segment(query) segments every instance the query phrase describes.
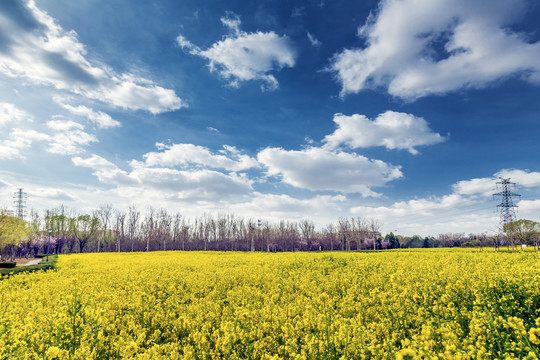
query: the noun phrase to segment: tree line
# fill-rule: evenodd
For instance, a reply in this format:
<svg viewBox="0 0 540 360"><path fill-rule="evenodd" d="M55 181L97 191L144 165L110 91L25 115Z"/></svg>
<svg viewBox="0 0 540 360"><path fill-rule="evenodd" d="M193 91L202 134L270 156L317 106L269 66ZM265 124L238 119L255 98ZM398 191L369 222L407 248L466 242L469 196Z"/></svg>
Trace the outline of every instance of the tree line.
<svg viewBox="0 0 540 360"><path fill-rule="evenodd" d="M150 207L143 213L133 205L124 211L115 209L111 204L105 204L88 213L81 213L63 206L41 212L30 211L27 221L16 218L6 210L0 211L0 253L3 258L25 257L43 253L122 252L169 250L265 251L270 252L292 251L377 250L400 248L468 246L496 246L501 244L501 239L492 236L454 233L441 234L436 237L405 237L390 233L383 236L379 231L382 224L377 220L358 217L342 218L319 229L315 228L314 222L310 220L292 221L283 220L276 223L237 216L231 213L221 213L214 216L206 214L190 220L180 213L170 213L165 209L157 209ZM538 233L532 233L524 226L519 226L520 232L516 231L505 241L515 243L526 241L537 247ZM535 222L532 228L537 229L539 225Z"/></svg>

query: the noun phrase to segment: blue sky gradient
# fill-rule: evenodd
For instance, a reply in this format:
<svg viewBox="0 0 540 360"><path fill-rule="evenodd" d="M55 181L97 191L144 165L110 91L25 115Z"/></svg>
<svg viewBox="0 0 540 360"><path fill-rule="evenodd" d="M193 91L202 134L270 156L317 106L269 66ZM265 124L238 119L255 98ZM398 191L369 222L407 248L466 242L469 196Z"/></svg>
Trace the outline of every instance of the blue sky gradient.
<svg viewBox="0 0 540 360"><path fill-rule="evenodd" d="M127 3L98 0L80 2L43 0L26 1L8 0L0 3L0 203L10 208L13 191L22 186L29 195L28 207L44 209L65 205L78 211L89 211L109 202L122 211L130 205L162 207L190 218L226 212L269 221L311 219L320 227L343 217L372 217L381 220L384 232L394 231L406 235L435 235L446 232L495 234L498 223L497 203L492 197L498 176L510 177L522 195L517 217L540 220L540 149L538 142L540 111L540 2L531 0L461 1L402 0L374 1L227 1L131 1Z"/></svg>

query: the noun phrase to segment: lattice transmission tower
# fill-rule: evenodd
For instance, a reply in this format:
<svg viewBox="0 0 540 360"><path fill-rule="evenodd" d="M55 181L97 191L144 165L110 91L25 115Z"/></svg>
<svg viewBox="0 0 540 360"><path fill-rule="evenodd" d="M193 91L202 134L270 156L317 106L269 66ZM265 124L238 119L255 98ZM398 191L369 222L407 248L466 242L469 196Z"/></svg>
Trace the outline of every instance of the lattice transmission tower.
<svg viewBox="0 0 540 360"><path fill-rule="evenodd" d="M503 178L499 177L500 181L497 182L497 188L501 188L500 192L493 194L493 196L501 196L501 203L496 206L500 212L499 228L499 232L504 232L504 226L511 222L517 220L514 208L519 207L513 203L513 197L518 197L522 196L511 191L511 188L516 184L511 182L510 183L510 178Z"/></svg>
<svg viewBox="0 0 540 360"><path fill-rule="evenodd" d="M14 198L15 216L23 221L26 213L26 206L27 196L26 192L24 192L22 188L20 188L14 193L13 200Z"/></svg>

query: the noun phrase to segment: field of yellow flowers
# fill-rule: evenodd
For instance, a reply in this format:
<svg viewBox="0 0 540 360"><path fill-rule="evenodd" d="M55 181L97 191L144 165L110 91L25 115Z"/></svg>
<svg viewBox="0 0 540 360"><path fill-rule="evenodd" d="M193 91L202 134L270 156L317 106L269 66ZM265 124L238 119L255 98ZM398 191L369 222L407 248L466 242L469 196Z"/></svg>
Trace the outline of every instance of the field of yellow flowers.
<svg viewBox="0 0 540 360"><path fill-rule="evenodd" d="M457 249L427 249L355 253L294 253L170 252L116 254L80 254L59 256L57 271L18 274L0 281L0 359L336 359L535 359L540 356L540 262L537 252L513 253Z"/></svg>

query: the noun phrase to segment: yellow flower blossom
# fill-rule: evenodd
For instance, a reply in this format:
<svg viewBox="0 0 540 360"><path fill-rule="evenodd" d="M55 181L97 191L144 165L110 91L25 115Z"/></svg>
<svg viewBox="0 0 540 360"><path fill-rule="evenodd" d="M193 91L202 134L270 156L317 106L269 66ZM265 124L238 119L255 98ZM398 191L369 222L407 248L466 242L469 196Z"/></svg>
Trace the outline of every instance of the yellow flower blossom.
<svg viewBox="0 0 540 360"><path fill-rule="evenodd" d="M0 281L2 320L0 324L0 358L31 359L245 359L313 359L322 358L345 359L534 359L540 351L540 288L540 268L537 254L525 252L519 255L487 250L479 252L474 249L420 249L376 253L337 252L268 254L262 253L179 252L79 254L60 256L57 271L20 274Z"/></svg>

